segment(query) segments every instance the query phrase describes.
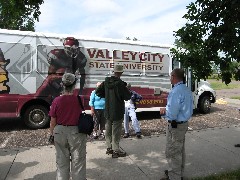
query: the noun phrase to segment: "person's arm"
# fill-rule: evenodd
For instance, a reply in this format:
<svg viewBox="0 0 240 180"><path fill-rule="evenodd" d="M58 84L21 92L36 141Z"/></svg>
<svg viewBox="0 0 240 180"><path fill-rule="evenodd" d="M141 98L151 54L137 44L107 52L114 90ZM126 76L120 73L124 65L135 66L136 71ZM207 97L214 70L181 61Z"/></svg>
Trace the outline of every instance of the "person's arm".
<svg viewBox="0 0 240 180"><path fill-rule="evenodd" d="M80 84L79 95L81 95L83 90L84 84L85 86L85 82L86 76L84 68L81 72L80 70L81 77L80 78Z"/></svg>
<svg viewBox="0 0 240 180"><path fill-rule="evenodd" d="M51 116L50 127L50 135L53 135L53 130L54 128L57 124L56 118L52 117Z"/></svg>
<svg viewBox="0 0 240 180"><path fill-rule="evenodd" d="M95 91L92 91L92 92L90 96L89 105L91 109L91 114L92 116L95 115L94 108L95 95Z"/></svg>
<svg viewBox="0 0 240 180"><path fill-rule="evenodd" d="M80 79L80 84L79 95L81 95L85 84L86 75L85 72L85 68L87 61L87 59L84 54L80 51L78 56L76 60L79 62L77 63L78 65L77 67L79 72L81 76ZM75 74L77 69L73 69L73 70Z"/></svg>
<svg viewBox="0 0 240 180"><path fill-rule="evenodd" d="M169 94L168 100L166 108L166 118L169 120L176 120L177 116L178 116L179 110L181 105L180 104L179 93L174 92L174 93Z"/></svg>
<svg viewBox="0 0 240 180"><path fill-rule="evenodd" d="M57 123L56 120L56 118L52 117L51 116L50 125L50 135L48 140L50 144L54 144L54 139L53 130Z"/></svg>
<svg viewBox="0 0 240 180"><path fill-rule="evenodd" d="M94 116L95 114L94 107L92 106L90 106L91 110L91 115Z"/></svg>
<svg viewBox="0 0 240 180"><path fill-rule="evenodd" d="M123 94L124 98L123 96L124 100L128 100L131 99L131 93L127 87L125 85L123 88Z"/></svg>

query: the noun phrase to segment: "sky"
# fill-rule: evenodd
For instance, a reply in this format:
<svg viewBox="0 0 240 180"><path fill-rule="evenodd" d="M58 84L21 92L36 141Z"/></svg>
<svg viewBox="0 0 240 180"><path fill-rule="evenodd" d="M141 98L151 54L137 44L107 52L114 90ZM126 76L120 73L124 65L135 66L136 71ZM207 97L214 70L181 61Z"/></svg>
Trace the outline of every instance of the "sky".
<svg viewBox="0 0 240 180"><path fill-rule="evenodd" d="M35 22L35 31L39 32L76 35L84 37L99 38L105 38L120 39L124 40L129 36L132 40L135 36L140 41L164 44L174 44L174 38L173 33L186 24L186 20L182 18L187 12L186 6L195 0L46 0L40 7L41 14L39 17L39 22Z"/></svg>

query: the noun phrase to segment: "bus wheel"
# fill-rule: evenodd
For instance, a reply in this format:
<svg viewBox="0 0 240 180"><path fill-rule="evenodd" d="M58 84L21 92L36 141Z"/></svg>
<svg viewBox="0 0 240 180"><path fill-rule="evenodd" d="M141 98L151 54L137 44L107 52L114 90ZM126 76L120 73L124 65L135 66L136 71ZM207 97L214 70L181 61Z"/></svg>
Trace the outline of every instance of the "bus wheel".
<svg viewBox="0 0 240 180"><path fill-rule="evenodd" d="M34 105L32 106L31 106L25 111L24 116L24 121L27 126L32 129L36 129L46 127L49 123L50 120L48 114L48 109L45 107L41 105Z"/></svg>
<svg viewBox="0 0 240 180"><path fill-rule="evenodd" d="M206 114L210 112L211 104L209 96L205 96L200 99L199 110L201 113Z"/></svg>

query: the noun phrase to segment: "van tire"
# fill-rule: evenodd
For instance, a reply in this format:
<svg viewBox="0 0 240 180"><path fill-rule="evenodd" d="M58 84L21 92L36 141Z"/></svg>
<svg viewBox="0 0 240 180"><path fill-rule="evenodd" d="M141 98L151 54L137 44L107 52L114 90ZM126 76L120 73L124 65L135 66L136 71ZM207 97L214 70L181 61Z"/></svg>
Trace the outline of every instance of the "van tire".
<svg viewBox="0 0 240 180"><path fill-rule="evenodd" d="M32 129L37 129L46 127L49 123L50 119L48 115L48 110L45 106L39 105L34 105L29 107L28 107L24 114L24 121L26 125L27 126Z"/></svg>
<svg viewBox="0 0 240 180"><path fill-rule="evenodd" d="M199 106L199 112L205 114L209 113L211 108L211 104L210 97L208 96L204 96L200 99Z"/></svg>

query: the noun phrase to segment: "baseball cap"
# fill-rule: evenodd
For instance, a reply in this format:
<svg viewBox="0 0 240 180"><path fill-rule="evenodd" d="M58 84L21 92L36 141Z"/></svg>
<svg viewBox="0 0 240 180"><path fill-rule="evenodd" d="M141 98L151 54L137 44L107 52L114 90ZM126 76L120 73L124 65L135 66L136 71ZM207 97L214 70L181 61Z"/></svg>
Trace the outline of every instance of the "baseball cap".
<svg viewBox="0 0 240 180"><path fill-rule="evenodd" d="M120 64L116 65L115 64L114 71L115 72L123 72L123 65L118 65Z"/></svg>
<svg viewBox="0 0 240 180"><path fill-rule="evenodd" d="M70 73L65 73L62 78L62 81L63 85L67 86L71 86L71 85L75 84L76 80L77 80L74 74Z"/></svg>

